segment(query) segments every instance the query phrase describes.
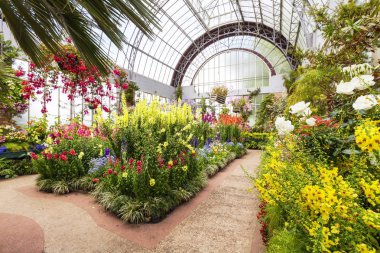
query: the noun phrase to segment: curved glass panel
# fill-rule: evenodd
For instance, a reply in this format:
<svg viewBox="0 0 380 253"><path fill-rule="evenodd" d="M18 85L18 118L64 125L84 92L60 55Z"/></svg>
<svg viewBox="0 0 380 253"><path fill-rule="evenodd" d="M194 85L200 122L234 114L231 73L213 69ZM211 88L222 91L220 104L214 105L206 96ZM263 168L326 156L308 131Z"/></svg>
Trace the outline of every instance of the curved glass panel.
<svg viewBox="0 0 380 253"><path fill-rule="evenodd" d="M213 87L222 85L227 87L231 94L238 95L241 91L253 90L259 87L268 86L270 74L269 68L261 58L254 54L246 51L238 50L233 50L224 52L215 56L210 59L200 68L195 77L193 83L195 91L200 95L210 93Z"/></svg>

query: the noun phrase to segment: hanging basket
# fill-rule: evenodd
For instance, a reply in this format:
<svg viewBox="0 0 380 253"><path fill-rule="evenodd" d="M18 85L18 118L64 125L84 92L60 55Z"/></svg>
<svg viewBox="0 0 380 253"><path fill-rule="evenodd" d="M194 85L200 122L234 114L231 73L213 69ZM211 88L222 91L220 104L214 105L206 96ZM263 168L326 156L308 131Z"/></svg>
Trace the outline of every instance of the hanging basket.
<svg viewBox="0 0 380 253"><path fill-rule="evenodd" d="M233 112L235 113L239 113L240 112L240 108L238 107L233 107Z"/></svg>
<svg viewBox="0 0 380 253"><path fill-rule="evenodd" d="M210 95L210 100L212 101L216 101L217 97L216 95Z"/></svg>
<svg viewBox="0 0 380 253"><path fill-rule="evenodd" d="M217 95L216 100L217 102L221 104L225 104L226 100L226 96Z"/></svg>

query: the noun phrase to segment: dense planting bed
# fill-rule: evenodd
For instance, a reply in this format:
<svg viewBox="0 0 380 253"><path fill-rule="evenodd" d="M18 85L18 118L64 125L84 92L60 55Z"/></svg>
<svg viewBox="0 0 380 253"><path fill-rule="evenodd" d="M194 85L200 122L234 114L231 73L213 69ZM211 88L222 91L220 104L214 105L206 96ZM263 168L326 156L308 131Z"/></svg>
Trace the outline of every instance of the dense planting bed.
<svg viewBox="0 0 380 253"><path fill-rule="evenodd" d="M136 223L161 220L168 213L181 203L188 200L198 192L207 184L207 177L216 173L234 159L243 155L246 151L243 145L239 142L240 130L237 125L221 122L213 124L207 121L197 120L194 116L190 106L186 104L180 105L160 105L157 100L148 105L145 101L138 103L135 109L129 112L126 108L121 116L115 116L114 120L104 120L99 109L96 119L96 128L90 128L74 122L70 125L60 126L50 133L45 143L50 146L39 155L32 153L33 165L40 175L37 184L40 190L61 194L79 190L90 191L100 204L127 222ZM196 118L205 118L200 116Z"/></svg>

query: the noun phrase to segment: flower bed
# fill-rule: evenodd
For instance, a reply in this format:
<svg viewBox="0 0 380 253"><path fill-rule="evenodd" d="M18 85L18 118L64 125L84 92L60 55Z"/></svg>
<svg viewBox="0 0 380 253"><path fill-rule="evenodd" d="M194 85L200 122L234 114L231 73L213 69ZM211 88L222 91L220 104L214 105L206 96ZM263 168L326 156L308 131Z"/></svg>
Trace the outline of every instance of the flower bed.
<svg viewBox="0 0 380 253"><path fill-rule="evenodd" d="M37 184L40 190L62 194L79 190L91 191L96 200L106 209L120 217L123 221L133 223L154 222L163 218L172 210L181 203L188 200L203 188L207 181L207 175L211 176L224 167L232 160L245 154L245 147L236 141L239 135L239 128L234 129L233 142L219 142L215 130L220 127L211 126L212 122L195 119L190 106L186 104L180 105L160 105L158 101L154 101L149 105L143 100L130 113L125 106L122 115L116 116L111 120L103 118L99 108L95 117L97 127L93 129L77 124L60 127L50 134L46 142L50 146L39 155L32 153L33 164L40 174ZM198 119L204 118L199 115Z"/></svg>
<svg viewBox="0 0 380 253"><path fill-rule="evenodd" d="M374 88L379 87L373 76L362 78L363 73L357 70L372 71L370 67L364 68L360 65L349 66L348 82L341 82L336 89L337 94L330 103L336 104L332 112L322 117L316 116L310 117L312 104L303 102L290 107L290 121L280 116L276 122L279 138L266 149L260 168L260 176L254 181L262 199L262 210L259 216L262 224L263 240L268 243L268 252L378 252L379 248L378 242L380 227L380 188L379 179L380 157L380 125L379 120L380 112L378 91Z"/></svg>

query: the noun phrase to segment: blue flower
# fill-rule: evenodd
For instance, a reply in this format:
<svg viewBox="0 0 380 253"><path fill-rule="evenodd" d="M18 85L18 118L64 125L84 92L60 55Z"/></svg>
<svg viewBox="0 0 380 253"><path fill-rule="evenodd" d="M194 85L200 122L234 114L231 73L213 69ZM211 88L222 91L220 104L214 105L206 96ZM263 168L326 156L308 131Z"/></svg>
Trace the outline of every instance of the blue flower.
<svg viewBox="0 0 380 253"><path fill-rule="evenodd" d="M106 157L110 155L110 150L111 149L107 148L105 150L105 155Z"/></svg>
<svg viewBox="0 0 380 253"><path fill-rule="evenodd" d="M44 145L37 144L36 146L36 150L42 151L43 150L46 148Z"/></svg>
<svg viewBox="0 0 380 253"><path fill-rule="evenodd" d="M4 153L7 149L5 146L1 146L0 149L0 154Z"/></svg>
<svg viewBox="0 0 380 253"><path fill-rule="evenodd" d="M110 160L115 161L115 158L111 156L109 157L105 157L95 158L91 159L89 163L91 167L88 173L93 173L98 171L101 170L108 161L108 159L112 159Z"/></svg>
<svg viewBox="0 0 380 253"><path fill-rule="evenodd" d="M198 144L198 139L196 138L194 138L194 147L197 148L199 143Z"/></svg>

